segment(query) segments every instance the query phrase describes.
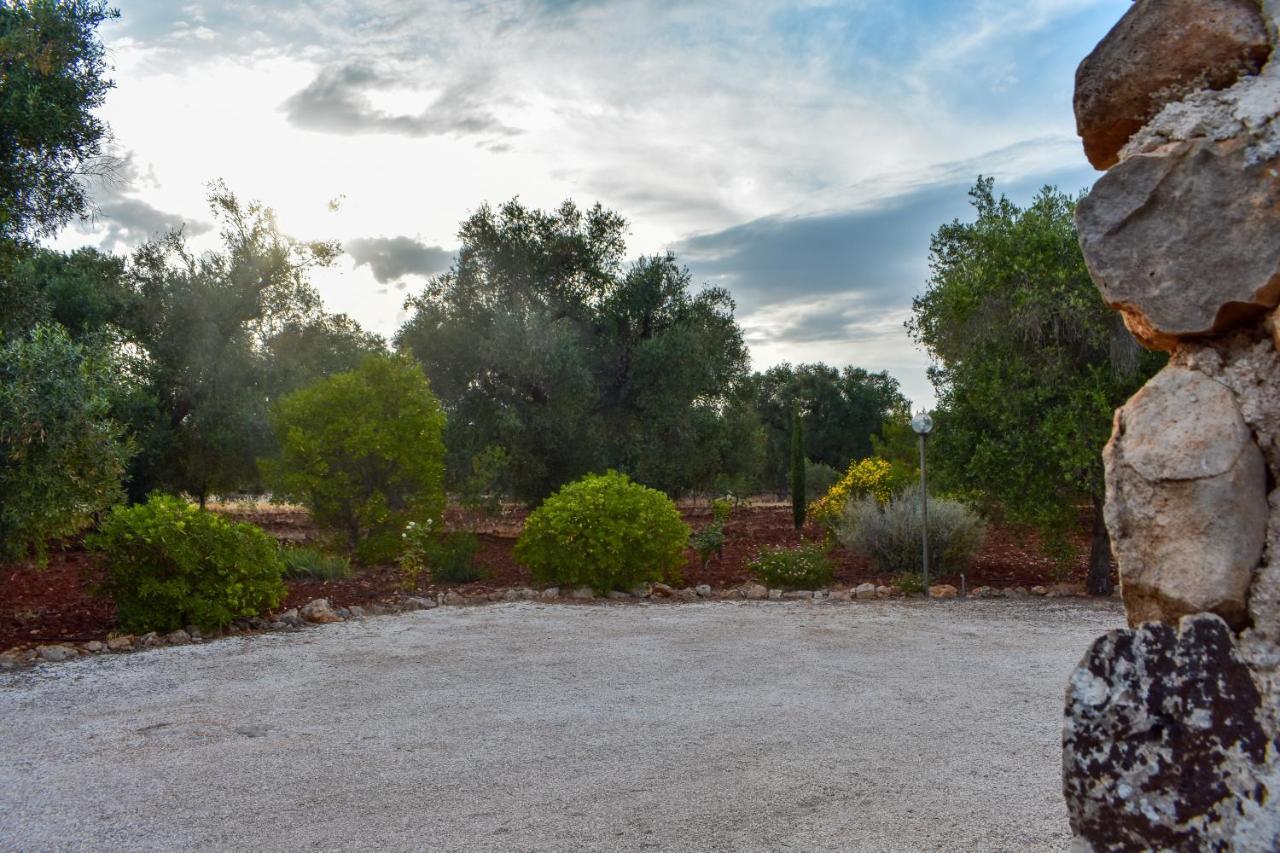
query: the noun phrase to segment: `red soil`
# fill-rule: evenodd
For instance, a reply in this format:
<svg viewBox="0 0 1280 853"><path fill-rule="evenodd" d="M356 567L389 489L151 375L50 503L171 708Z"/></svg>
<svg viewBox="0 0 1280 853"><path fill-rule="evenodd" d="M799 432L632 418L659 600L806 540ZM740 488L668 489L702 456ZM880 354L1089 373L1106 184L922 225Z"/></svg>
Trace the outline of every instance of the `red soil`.
<svg viewBox="0 0 1280 853"><path fill-rule="evenodd" d="M25 564L0 567L0 650L18 644L101 639L114 628L114 606L92 590L102 576L92 556L73 546L51 554L46 567ZM1083 583L1087 570L1087 518L1077 539L1078 558L1065 576L1055 576L1055 563L1041 554L1036 535L1008 526L990 526L982 549L965 575L968 586L1029 586L1059 581ZM708 584L719 589L751 579L747 565L762 546L800 543L803 537L793 528L788 505L762 504L738 508L727 525L723 554L712 558L705 571L691 550L683 574L687 585ZM445 514L448 528L476 531L482 545L475 561L486 572L483 581L458 587L471 594L531 584L528 571L515 562L512 550L527 512L513 509L494 519L452 508ZM399 587L399 577L394 565L359 569L353 578L337 581L287 581L288 592L284 607L298 606L316 597L328 597L335 606L361 605L405 594ZM218 510L260 526L279 539L297 543L315 540L319 535L304 510L289 508L228 508ZM874 571L866 557L837 548L832 553L838 583L849 585L866 581L888 583L890 576ZM703 506L682 506L683 517L696 529L710 521L710 508ZM415 594L430 594L443 588L424 582ZM810 525L803 538L818 539L821 533ZM959 585L958 576L936 579Z"/></svg>

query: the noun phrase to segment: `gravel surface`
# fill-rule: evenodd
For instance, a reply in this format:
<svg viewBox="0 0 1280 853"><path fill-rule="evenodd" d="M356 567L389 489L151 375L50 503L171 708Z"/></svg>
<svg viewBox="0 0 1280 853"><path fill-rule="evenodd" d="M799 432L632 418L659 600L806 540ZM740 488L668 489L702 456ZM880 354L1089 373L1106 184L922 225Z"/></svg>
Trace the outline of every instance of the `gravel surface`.
<svg viewBox="0 0 1280 853"><path fill-rule="evenodd" d="M1066 678L1093 638L1124 623L1118 603L1056 600L836 604L789 602L571 606L527 603L438 610L43 667L0 677L0 849L168 850L173 849L694 850L1064 850L1069 838L1059 782L1061 713Z"/></svg>

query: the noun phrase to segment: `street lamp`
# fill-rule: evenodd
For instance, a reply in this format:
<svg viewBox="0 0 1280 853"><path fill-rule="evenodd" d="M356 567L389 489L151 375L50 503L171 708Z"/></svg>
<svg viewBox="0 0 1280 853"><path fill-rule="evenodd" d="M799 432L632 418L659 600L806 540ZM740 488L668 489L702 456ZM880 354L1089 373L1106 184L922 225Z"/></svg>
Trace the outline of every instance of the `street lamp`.
<svg viewBox="0 0 1280 853"><path fill-rule="evenodd" d="M928 548L927 501L927 488L925 454L926 438L933 428L933 421L930 415L922 410L912 418L911 425L914 431L919 435L920 450L922 532L922 553L924 594L926 598L930 597L928 567L929 563Z"/></svg>

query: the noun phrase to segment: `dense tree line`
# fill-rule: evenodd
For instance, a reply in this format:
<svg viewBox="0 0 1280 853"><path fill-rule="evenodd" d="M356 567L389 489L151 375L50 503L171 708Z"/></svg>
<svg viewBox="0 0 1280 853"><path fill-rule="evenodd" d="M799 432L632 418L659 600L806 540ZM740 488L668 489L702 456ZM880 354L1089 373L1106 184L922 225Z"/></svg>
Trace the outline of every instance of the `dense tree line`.
<svg viewBox="0 0 1280 853"><path fill-rule="evenodd" d="M32 0L0 4L0 558L41 550L48 538L72 534L114 502L166 490L196 497L261 489L261 464L291 439L271 418L279 399L334 375L348 376L389 345L345 316L326 313L308 275L339 256L336 243L299 241L281 232L270 209L213 184L208 201L220 228L218 249L196 252L181 231L156 236L125 258L87 249L59 253L38 244L90 208L84 177L103 170L104 125L93 115L111 86L96 28L114 14L99 0ZM615 469L670 494L787 491L793 435L802 434L808 463L842 470L855 460L878 454L909 475L916 462L906 399L888 374L822 364L781 365L753 374L732 299L722 288L697 287L672 253L627 260L624 218L599 206L535 210L515 201L481 206L461 224L456 262L408 301L409 318L393 338L396 348L419 363L444 411L445 482L465 494L535 501L585 473ZM915 305L909 332L934 356L939 405L933 443L937 483L1016 520L1034 523L1060 545L1074 527L1081 505L1101 505L1100 455L1113 408L1158 367L1161 358L1141 351L1092 287L1075 240L1072 199L1047 188L1025 210L996 195L988 179L973 188L976 221L942 226L931 242L931 281ZM1108 548L1100 522L1093 543L1094 587L1102 588Z"/></svg>

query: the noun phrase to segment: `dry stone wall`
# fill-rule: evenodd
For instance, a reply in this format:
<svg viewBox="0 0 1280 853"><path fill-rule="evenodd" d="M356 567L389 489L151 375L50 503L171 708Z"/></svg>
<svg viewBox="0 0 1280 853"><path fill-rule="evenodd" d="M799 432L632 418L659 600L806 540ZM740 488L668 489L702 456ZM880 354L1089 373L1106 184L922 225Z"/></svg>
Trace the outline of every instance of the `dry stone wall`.
<svg viewBox="0 0 1280 853"><path fill-rule="evenodd" d="M1275 58L1280 0L1139 0L1079 67L1076 84L1076 120L1089 161L1106 172L1078 207L1077 223L1087 264L1104 298L1145 346L1171 352L1170 364L1116 413L1112 437L1104 453L1108 493L1105 515L1121 577L1121 590L1131 628L1099 638L1071 678L1065 703L1063 786L1078 850L1280 850L1280 316L1280 58Z"/></svg>

